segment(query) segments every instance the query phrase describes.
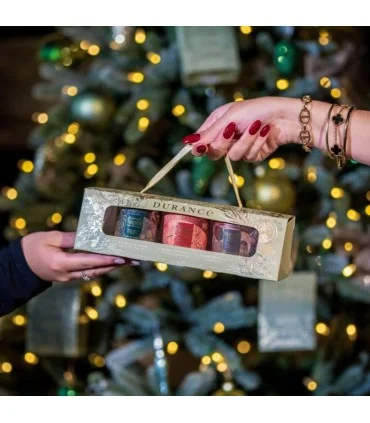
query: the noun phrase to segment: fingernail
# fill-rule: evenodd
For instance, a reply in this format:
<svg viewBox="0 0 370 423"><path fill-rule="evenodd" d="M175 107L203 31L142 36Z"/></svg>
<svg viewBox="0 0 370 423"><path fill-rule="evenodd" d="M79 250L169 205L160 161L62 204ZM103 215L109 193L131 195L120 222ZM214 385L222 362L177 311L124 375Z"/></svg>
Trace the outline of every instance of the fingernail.
<svg viewBox="0 0 370 423"><path fill-rule="evenodd" d="M196 148L197 153L201 154L205 154L207 152L208 148L205 144L201 144L202 145L198 145Z"/></svg>
<svg viewBox="0 0 370 423"><path fill-rule="evenodd" d="M270 131L270 127L271 126L267 125L263 127L260 133L261 138L262 137L265 137L269 132Z"/></svg>
<svg viewBox="0 0 370 423"><path fill-rule="evenodd" d="M261 122L262 121L258 120L256 121L252 124L252 125L249 130L249 134L251 135L255 135L257 133L261 126Z"/></svg>
<svg viewBox="0 0 370 423"><path fill-rule="evenodd" d="M117 264L124 264L125 262L125 260L121 258L116 258L118 259L114 259L114 263Z"/></svg>
<svg viewBox="0 0 370 423"><path fill-rule="evenodd" d="M140 262L136 260L132 260L131 263L131 265L136 266L140 265Z"/></svg>
<svg viewBox="0 0 370 423"><path fill-rule="evenodd" d="M228 124L223 133L223 135L224 139L230 139L234 134L236 129L236 125L235 122L232 122Z"/></svg>
<svg viewBox="0 0 370 423"><path fill-rule="evenodd" d="M194 133L195 134L191 134L183 138L182 142L185 144L192 144L200 140L201 137L200 134Z"/></svg>

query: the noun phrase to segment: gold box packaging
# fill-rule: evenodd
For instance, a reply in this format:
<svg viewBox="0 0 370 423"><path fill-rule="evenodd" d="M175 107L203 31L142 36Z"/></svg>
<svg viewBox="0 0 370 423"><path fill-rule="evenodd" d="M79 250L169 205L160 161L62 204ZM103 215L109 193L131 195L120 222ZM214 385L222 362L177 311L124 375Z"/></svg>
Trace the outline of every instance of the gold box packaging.
<svg viewBox="0 0 370 423"><path fill-rule="evenodd" d="M144 192L157 183L186 154L191 151L191 146L187 146L155 176L141 193L99 188L89 188L85 189L74 248L76 250L125 257L142 261L162 262L171 265L189 267L251 278L277 281L286 278L291 270L291 253L295 220L294 216L244 208L241 204L230 162L226 161L238 202L239 206L226 205L148 194ZM184 232L185 236L179 236L179 232L172 235L180 241L169 240L162 235L169 237L167 223L163 217L156 241L148 240L147 235L140 239L133 237L131 228L130 237L118 236L115 230L117 219L123 209L159 212L164 216L173 215L176 222L184 216L183 222L179 224L191 231L197 219L202 222L203 228L197 227L197 232L191 232L189 241L194 248L184 246L190 232ZM200 234L204 243L194 242L195 234ZM209 227L207 246L204 240L204 231ZM206 219L210 225L203 225ZM225 247L220 247L222 239ZM212 252L212 248L219 249ZM243 227L240 231L234 230Z"/></svg>

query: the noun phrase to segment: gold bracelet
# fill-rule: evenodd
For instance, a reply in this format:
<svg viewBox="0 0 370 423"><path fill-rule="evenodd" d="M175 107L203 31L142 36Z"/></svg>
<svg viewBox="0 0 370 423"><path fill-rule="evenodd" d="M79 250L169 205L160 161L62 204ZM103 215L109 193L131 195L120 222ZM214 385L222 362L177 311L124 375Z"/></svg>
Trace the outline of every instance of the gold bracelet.
<svg viewBox="0 0 370 423"><path fill-rule="evenodd" d="M304 104L299 116L300 123L303 125L303 129L301 130L299 135L303 150L306 152L310 152L311 150L310 141L311 143L311 133L307 128L310 123L311 119L311 114L307 106L311 103L312 99L309 95L304 95L301 99L301 100Z"/></svg>

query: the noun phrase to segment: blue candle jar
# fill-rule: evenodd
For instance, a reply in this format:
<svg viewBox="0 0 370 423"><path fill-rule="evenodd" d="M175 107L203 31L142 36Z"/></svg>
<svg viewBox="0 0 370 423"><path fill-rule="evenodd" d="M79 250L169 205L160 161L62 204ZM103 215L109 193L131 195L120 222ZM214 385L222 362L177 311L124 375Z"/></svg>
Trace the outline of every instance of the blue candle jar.
<svg viewBox="0 0 370 423"><path fill-rule="evenodd" d="M126 209L124 208L119 211L116 228L115 235L121 237L133 239L138 239L148 241L156 241L161 218L161 213L152 211L136 209Z"/></svg>

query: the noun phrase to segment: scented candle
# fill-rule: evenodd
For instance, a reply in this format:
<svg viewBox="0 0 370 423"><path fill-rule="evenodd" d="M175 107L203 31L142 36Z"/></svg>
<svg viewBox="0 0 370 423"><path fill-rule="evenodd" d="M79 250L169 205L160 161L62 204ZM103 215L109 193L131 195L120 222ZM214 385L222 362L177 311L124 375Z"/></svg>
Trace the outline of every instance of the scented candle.
<svg viewBox="0 0 370 423"><path fill-rule="evenodd" d="M212 226L212 251L242 256L246 257L250 257L254 255L256 251L258 239L258 231L254 228L221 222L214 222Z"/></svg>
<svg viewBox="0 0 370 423"><path fill-rule="evenodd" d="M144 240L147 241L156 241L157 234L160 221L161 214L157 212L145 210L133 209L128 209L122 208L119 212L117 219L116 232L116 236L127 238Z"/></svg>
<svg viewBox="0 0 370 423"><path fill-rule="evenodd" d="M177 214L168 213L164 215L163 234L162 242L166 244L203 250L206 250L207 246L208 233L209 223L207 219Z"/></svg>

